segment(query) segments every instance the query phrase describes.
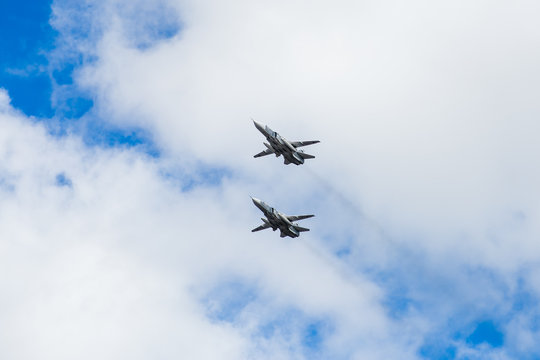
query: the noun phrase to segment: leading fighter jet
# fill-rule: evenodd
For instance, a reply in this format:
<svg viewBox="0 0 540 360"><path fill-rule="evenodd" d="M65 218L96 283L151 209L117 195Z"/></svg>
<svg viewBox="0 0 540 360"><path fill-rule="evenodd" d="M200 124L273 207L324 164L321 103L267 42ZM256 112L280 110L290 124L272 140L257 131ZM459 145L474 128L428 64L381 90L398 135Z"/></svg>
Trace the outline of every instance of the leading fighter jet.
<svg viewBox="0 0 540 360"><path fill-rule="evenodd" d="M301 227L296 223L292 222L313 217L315 215L310 215L288 216L276 210L260 200L252 197L253 203L262 211L266 218L261 218L263 224L251 231L254 232L269 228L272 228L273 231L280 230L280 237L288 236L292 238L298 237L301 232L309 231L309 229Z"/></svg>
<svg viewBox="0 0 540 360"><path fill-rule="evenodd" d="M288 164L293 163L297 165L303 164L305 159L311 159L316 156L304 153L304 151L297 148L321 142L317 140L311 141L304 141L290 142L268 127L261 124L252 119L256 128L266 137L268 143L264 142L263 144L268 148L254 156L255 158L271 154L275 154L277 158L282 154L284 158L284 164Z"/></svg>

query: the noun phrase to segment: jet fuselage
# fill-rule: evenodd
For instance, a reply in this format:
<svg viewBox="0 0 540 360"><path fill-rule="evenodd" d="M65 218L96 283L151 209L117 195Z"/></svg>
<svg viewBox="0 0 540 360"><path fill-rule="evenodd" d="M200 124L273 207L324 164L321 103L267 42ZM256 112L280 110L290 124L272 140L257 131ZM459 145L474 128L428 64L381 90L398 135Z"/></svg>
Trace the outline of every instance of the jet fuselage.
<svg viewBox="0 0 540 360"><path fill-rule="evenodd" d="M304 151L298 149L292 144L290 142L268 127L254 121L256 127L265 137L268 143L264 143L265 146L278 157L281 155L284 157L284 163L287 164L292 163L296 165L304 164L304 156L303 158Z"/></svg>
<svg viewBox="0 0 540 360"><path fill-rule="evenodd" d="M253 203L262 211L266 219L262 218L261 220L275 231L278 229L280 230L280 237L284 237L288 236L294 238L299 236L299 231L295 227L299 225L291 222L284 214L269 206L265 203L258 199L252 198Z"/></svg>

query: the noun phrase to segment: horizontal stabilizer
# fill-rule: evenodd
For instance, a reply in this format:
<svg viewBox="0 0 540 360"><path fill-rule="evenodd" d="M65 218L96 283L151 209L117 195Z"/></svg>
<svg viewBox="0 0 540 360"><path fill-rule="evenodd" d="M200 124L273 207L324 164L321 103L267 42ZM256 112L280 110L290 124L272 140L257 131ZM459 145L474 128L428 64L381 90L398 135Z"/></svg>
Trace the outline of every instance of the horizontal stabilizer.
<svg viewBox="0 0 540 360"><path fill-rule="evenodd" d="M299 215L297 216L287 216L287 219L290 221L296 221L305 219L310 218L316 216L314 215Z"/></svg>
<svg viewBox="0 0 540 360"><path fill-rule="evenodd" d="M314 156L306 153L300 152L299 152L300 156L305 159L312 159L316 157Z"/></svg>
<svg viewBox="0 0 540 360"><path fill-rule="evenodd" d="M294 226L297 231L302 232L310 231L310 229L297 226Z"/></svg>
<svg viewBox="0 0 540 360"><path fill-rule="evenodd" d="M255 232L263 230L268 228L271 226L268 224L263 224L261 225L256 228L251 231L254 232Z"/></svg>
<svg viewBox="0 0 540 360"><path fill-rule="evenodd" d="M315 144L321 142L317 140L314 141L302 141L292 142L291 145L293 145L295 147L300 147Z"/></svg>
<svg viewBox="0 0 540 360"><path fill-rule="evenodd" d="M256 158L272 154L274 153L274 151L270 149L267 149L263 151L255 155L254 154L254 158Z"/></svg>

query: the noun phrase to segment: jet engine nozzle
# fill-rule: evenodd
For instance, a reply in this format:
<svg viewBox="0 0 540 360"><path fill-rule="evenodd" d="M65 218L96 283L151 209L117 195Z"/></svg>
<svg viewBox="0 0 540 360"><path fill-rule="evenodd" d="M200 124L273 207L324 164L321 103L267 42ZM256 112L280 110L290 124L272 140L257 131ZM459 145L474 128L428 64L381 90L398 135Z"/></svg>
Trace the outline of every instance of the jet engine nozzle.
<svg viewBox="0 0 540 360"><path fill-rule="evenodd" d="M290 232L297 236L299 236L299 231L293 226L289 226L289 230L292 231Z"/></svg>
<svg viewBox="0 0 540 360"><path fill-rule="evenodd" d="M292 154L295 159L298 160L302 165L304 162L304 158L300 155L301 154L297 151Z"/></svg>

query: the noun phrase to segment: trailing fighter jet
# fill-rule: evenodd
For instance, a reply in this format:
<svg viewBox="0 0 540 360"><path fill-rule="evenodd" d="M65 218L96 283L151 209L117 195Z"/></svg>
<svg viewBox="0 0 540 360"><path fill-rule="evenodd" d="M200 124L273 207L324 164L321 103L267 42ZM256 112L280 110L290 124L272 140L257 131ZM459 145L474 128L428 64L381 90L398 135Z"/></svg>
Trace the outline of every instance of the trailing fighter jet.
<svg viewBox="0 0 540 360"><path fill-rule="evenodd" d="M276 210L260 200L252 197L253 203L262 211L266 218L261 218L263 224L251 231L254 232L270 228L275 232L278 228L280 231L280 237L288 236L294 238L299 236L301 232L309 231L309 229L301 227L296 223L292 222L313 217L315 215L310 215L288 216Z"/></svg>
<svg viewBox="0 0 540 360"><path fill-rule="evenodd" d="M265 136L268 142L262 143L268 148L254 156L255 158L271 154L275 154L277 158L282 154L284 158L284 164L288 164L293 163L297 165L303 164L305 159L311 159L316 156L304 153L304 151L297 148L321 142L317 140L313 141L304 141L290 142L268 127L261 124L252 119L256 128Z"/></svg>

